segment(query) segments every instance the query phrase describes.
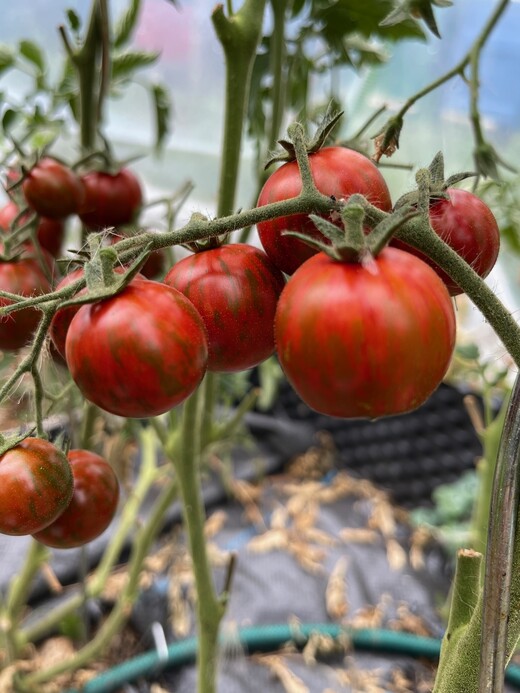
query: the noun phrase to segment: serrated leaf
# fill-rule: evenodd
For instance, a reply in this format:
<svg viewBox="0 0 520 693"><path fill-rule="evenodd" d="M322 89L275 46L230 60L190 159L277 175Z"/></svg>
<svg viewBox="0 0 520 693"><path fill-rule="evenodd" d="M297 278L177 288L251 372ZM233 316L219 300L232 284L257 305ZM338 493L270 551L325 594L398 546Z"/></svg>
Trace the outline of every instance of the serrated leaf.
<svg viewBox="0 0 520 693"><path fill-rule="evenodd" d="M156 130L156 137L155 146L156 152L160 150L170 130L171 100L168 90L162 84L154 84L151 89L155 112Z"/></svg>
<svg viewBox="0 0 520 693"><path fill-rule="evenodd" d="M137 22L142 3L141 0L132 0L126 12L119 19L115 26L113 43L116 48L120 48L128 42L137 24Z"/></svg>
<svg viewBox="0 0 520 693"><path fill-rule="evenodd" d="M159 57L159 53L155 52L141 52L129 52L113 56L111 67L113 80L127 79L136 71L152 64L156 62Z"/></svg>
<svg viewBox="0 0 520 693"><path fill-rule="evenodd" d="M14 57L14 53L10 47L5 45L0 45L0 73L13 66L14 62L15 62Z"/></svg>
<svg viewBox="0 0 520 693"><path fill-rule="evenodd" d="M66 14L70 29L75 33L79 32L81 28L81 21L79 16L74 10L70 8L66 10Z"/></svg>
<svg viewBox="0 0 520 693"><path fill-rule="evenodd" d="M35 42L28 40L22 40L19 44L19 50L21 55L38 68L38 70L42 75L45 71L45 60L44 55L40 47Z"/></svg>

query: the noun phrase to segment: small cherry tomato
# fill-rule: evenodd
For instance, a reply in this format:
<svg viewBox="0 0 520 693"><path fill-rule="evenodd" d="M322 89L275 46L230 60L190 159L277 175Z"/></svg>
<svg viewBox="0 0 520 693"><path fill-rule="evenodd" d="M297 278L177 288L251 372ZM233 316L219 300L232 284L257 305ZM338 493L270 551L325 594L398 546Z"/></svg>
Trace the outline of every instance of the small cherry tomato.
<svg viewBox="0 0 520 693"><path fill-rule="evenodd" d="M48 546L62 549L78 547L91 541L103 533L112 520L117 509L119 494L119 485L115 472L106 460L93 452L81 450L70 450L67 457L72 470L74 489L71 501L56 520L42 530L33 534L34 538Z"/></svg>

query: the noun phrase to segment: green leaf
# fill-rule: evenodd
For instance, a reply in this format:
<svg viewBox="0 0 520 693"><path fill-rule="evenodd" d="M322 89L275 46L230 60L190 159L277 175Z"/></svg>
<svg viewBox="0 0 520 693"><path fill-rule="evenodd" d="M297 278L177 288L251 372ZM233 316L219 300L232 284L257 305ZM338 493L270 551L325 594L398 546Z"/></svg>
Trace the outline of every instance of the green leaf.
<svg viewBox="0 0 520 693"><path fill-rule="evenodd" d="M0 45L0 73L8 69L13 66L15 61L14 56L14 52L9 46L5 45Z"/></svg>
<svg viewBox="0 0 520 693"><path fill-rule="evenodd" d="M67 9L66 14L70 28L74 33L78 33L81 28L81 22L80 18L77 14L73 9Z"/></svg>
<svg viewBox="0 0 520 693"><path fill-rule="evenodd" d="M155 150L159 151L162 147L166 138L170 131L171 99L168 91L162 84L153 84L151 90L155 110L156 132Z"/></svg>
<svg viewBox="0 0 520 693"><path fill-rule="evenodd" d="M158 52L127 52L113 57L112 64L112 80L128 79L136 70L143 68L156 62L159 56Z"/></svg>
<svg viewBox="0 0 520 693"><path fill-rule="evenodd" d="M2 128L5 133L9 132L19 118L19 113L9 108L4 112L2 119Z"/></svg>
<svg viewBox="0 0 520 693"><path fill-rule="evenodd" d="M456 353L462 358L469 360L478 360L480 357L480 351L478 345L471 343L470 344L458 345L456 349Z"/></svg>
<svg viewBox="0 0 520 693"><path fill-rule="evenodd" d="M141 0L132 0L127 10L119 19L115 26L113 43L116 48L120 48L129 41L136 26L141 6Z"/></svg>
<svg viewBox="0 0 520 693"><path fill-rule="evenodd" d="M42 75L45 71L45 61L43 53L40 47L35 42L28 40L22 40L19 44L19 50L21 55L38 68L38 70Z"/></svg>

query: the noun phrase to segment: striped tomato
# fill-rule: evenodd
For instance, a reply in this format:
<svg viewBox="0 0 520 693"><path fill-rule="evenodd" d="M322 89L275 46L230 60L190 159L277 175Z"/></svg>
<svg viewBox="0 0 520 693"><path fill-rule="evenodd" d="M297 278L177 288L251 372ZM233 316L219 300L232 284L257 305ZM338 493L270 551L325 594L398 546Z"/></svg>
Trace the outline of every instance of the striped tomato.
<svg viewBox="0 0 520 693"><path fill-rule="evenodd" d="M393 248L386 248L374 259L364 264L335 261L322 252L305 262L289 280L280 298L275 321L275 334L279 359L286 376L296 391L309 406L319 412L336 417L378 417L406 412L421 405L440 383L449 365L455 342L455 317L452 303L444 283L428 265L409 253Z"/></svg>
<svg viewBox="0 0 520 693"><path fill-rule="evenodd" d="M51 289L48 279L39 262L33 248L26 247L21 257L10 261L0 261L0 290L27 297L48 293ZM26 345L30 340L42 316L41 312L37 308L28 307L4 316L0 317L0 349L7 350L16 350ZM10 305L11 300L6 298L0 298L0 306ZM53 259L42 251L44 255L50 266Z"/></svg>
<svg viewBox="0 0 520 693"><path fill-rule="evenodd" d="M109 525L116 511L119 497L119 484L116 474L108 462L97 454L87 450L78 449L69 451L67 456L71 467L74 481L74 491L70 503L53 523L33 535L37 540L48 546L64 549L84 545L99 536Z"/></svg>
<svg viewBox="0 0 520 693"><path fill-rule="evenodd" d="M43 439L28 437L0 457L0 533L12 535L26 535L39 531L53 522L68 506L73 494L73 476L67 457L51 443Z"/></svg>
<svg viewBox="0 0 520 693"><path fill-rule="evenodd" d="M316 187L322 194L344 200L356 193L363 195L375 206L385 211L390 211L392 207L389 189L377 166L363 154L344 147L334 146L321 149L309 155L309 164ZM281 235L287 230L299 232L326 241L306 214L297 214L289 216L284 216L257 224L258 234L264 249L276 266L287 274L291 274L307 259L316 253L316 249L295 237ZM257 206L261 206L296 197L301 193L302 183L297 161L290 161L278 168L267 180L260 193ZM341 227L339 214L336 219L330 219Z"/></svg>
<svg viewBox="0 0 520 693"><path fill-rule="evenodd" d="M179 290L190 299L202 316L208 335L209 353L208 370L219 372L232 372L254 367L274 353L274 338L273 325L277 301L285 283L282 273L274 266L263 251L250 245L237 243L198 252L181 260L173 266L164 279L165 283Z"/></svg>
<svg viewBox="0 0 520 693"><path fill-rule="evenodd" d="M86 398L106 411L125 417L146 418L164 413L179 404L194 391L204 376L207 362L207 345L204 327L201 317L189 300L180 292L164 284L143 279L131 283L117 295L99 302L82 306L72 320L67 332L65 352L68 367L74 380Z"/></svg>

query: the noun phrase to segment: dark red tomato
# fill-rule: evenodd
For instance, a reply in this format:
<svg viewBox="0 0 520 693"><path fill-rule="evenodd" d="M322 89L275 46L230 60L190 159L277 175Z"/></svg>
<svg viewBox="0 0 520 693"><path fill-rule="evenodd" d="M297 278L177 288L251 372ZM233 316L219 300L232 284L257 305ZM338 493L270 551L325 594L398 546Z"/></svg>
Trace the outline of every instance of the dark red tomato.
<svg viewBox="0 0 520 693"><path fill-rule="evenodd" d="M413 255L394 248L386 248L375 260L362 264L333 261L324 253L320 253L303 264L288 282L279 300L275 323L275 336L280 363L290 383L303 400L314 410L335 417L377 417L407 412L421 405L440 383L449 365L455 342L455 317L451 300L444 284L431 268Z"/></svg>
<svg viewBox="0 0 520 693"><path fill-rule="evenodd" d="M23 192L28 205L41 216L55 219L63 218L69 215L77 213L82 208L85 197L85 191L81 179L69 168L50 158L42 158L28 174L22 185Z"/></svg>
<svg viewBox="0 0 520 693"><path fill-rule="evenodd" d="M0 290L27 297L44 294L51 291L51 287L46 275L34 254L28 251L15 260L0 263ZM7 350L16 350L26 345L31 338L41 318L41 312L36 308L24 308L4 316L0 316L0 349ZM13 301L0 297L0 307L10 305Z"/></svg>
<svg viewBox="0 0 520 693"><path fill-rule="evenodd" d="M214 249L208 249L187 257L176 263L163 280L186 295L201 314L207 330L209 349L208 370L220 372L240 371L254 366L266 359L275 351L273 325L277 301L285 283L282 273L276 268L263 251L245 244L230 244Z"/></svg>
<svg viewBox="0 0 520 693"><path fill-rule="evenodd" d="M365 156L353 150L341 147L327 147L309 156L310 167L318 190L325 195L333 196L338 200L347 199L353 194L358 193L364 195L372 204L385 211L391 211L392 205L389 190L383 177L377 167ZM296 238L282 235L283 231L288 230L306 234L324 241L323 237L306 215L298 214L279 218L257 224L258 233L263 247L270 258L278 268L287 274L291 274L306 260L318 251ZM261 206L296 197L301 191L301 178L296 160L284 164L269 177L262 189L256 206ZM341 221L330 219L340 226Z"/></svg>
<svg viewBox="0 0 520 693"><path fill-rule="evenodd" d="M65 227L62 220L56 219L52 219L40 217L38 222L37 233L37 238L40 246L50 253L53 257L57 257L60 252L64 236ZM0 209L0 229L6 232L10 230L12 224L19 213L19 208L14 202L10 201L4 207ZM20 224L26 223L27 217L20 219Z"/></svg>
<svg viewBox="0 0 520 693"><path fill-rule="evenodd" d="M71 375L86 398L106 411L125 417L146 418L166 412L179 404L191 394L200 383L206 370L208 349L203 321L191 302L180 292L164 284L143 279L132 283L114 297L81 307L70 324L66 340L66 359Z"/></svg>
<svg viewBox="0 0 520 693"><path fill-rule="evenodd" d="M27 438L0 456L0 533L12 535L25 535L40 531L54 521L65 509L71 500L73 492L73 478L71 468L65 454L48 441L38 438Z"/></svg>
<svg viewBox="0 0 520 693"><path fill-rule="evenodd" d="M487 205L471 192L459 189L449 188L448 192L450 200L439 199L432 202L430 206L430 223L437 235L454 250L483 278L487 276L497 261L500 245L500 233L495 217ZM463 293L461 288L439 267L428 257L419 251L394 238L392 245L408 251L419 257L430 265L443 280L452 296Z"/></svg>
<svg viewBox="0 0 520 693"><path fill-rule="evenodd" d="M80 216L83 223L89 228L97 230L107 227L117 227L131 222L141 206L142 202L142 192L140 183L136 176L128 169L122 169L115 175L99 171L93 171L83 176L82 180L85 187L86 197Z"/></svg>
<svg viewBox="0 0 520 693"><path fill-rule="evenodd" d="M64 549L81 546L91 541L103 533L112 520L117 509L119 494L119 484L115 473L109 463L100 456L87 450L69 450L67 457L71 467L74 481L74 491L70 503L54 522L32 536L38 541L50 547Z"/></svg>
<svg viewBox="0 0 520 693"><path fill-rule="evenodd" d="M49 330L49 334L55 347L60 354L65 358L65 346L68 329L73 318L80 309L81 304L77 304L63 307L57 310L52 319ZM84 275L84 271L83 267L79 267L65 276L57 285L55 289L57 291L69 285ZM119 273L124 272L125 268L119 267L114 270ZM144 278L140 273L132 281ZM86 289L82 289L78 294L78 296L86 293Z"/></svg>

